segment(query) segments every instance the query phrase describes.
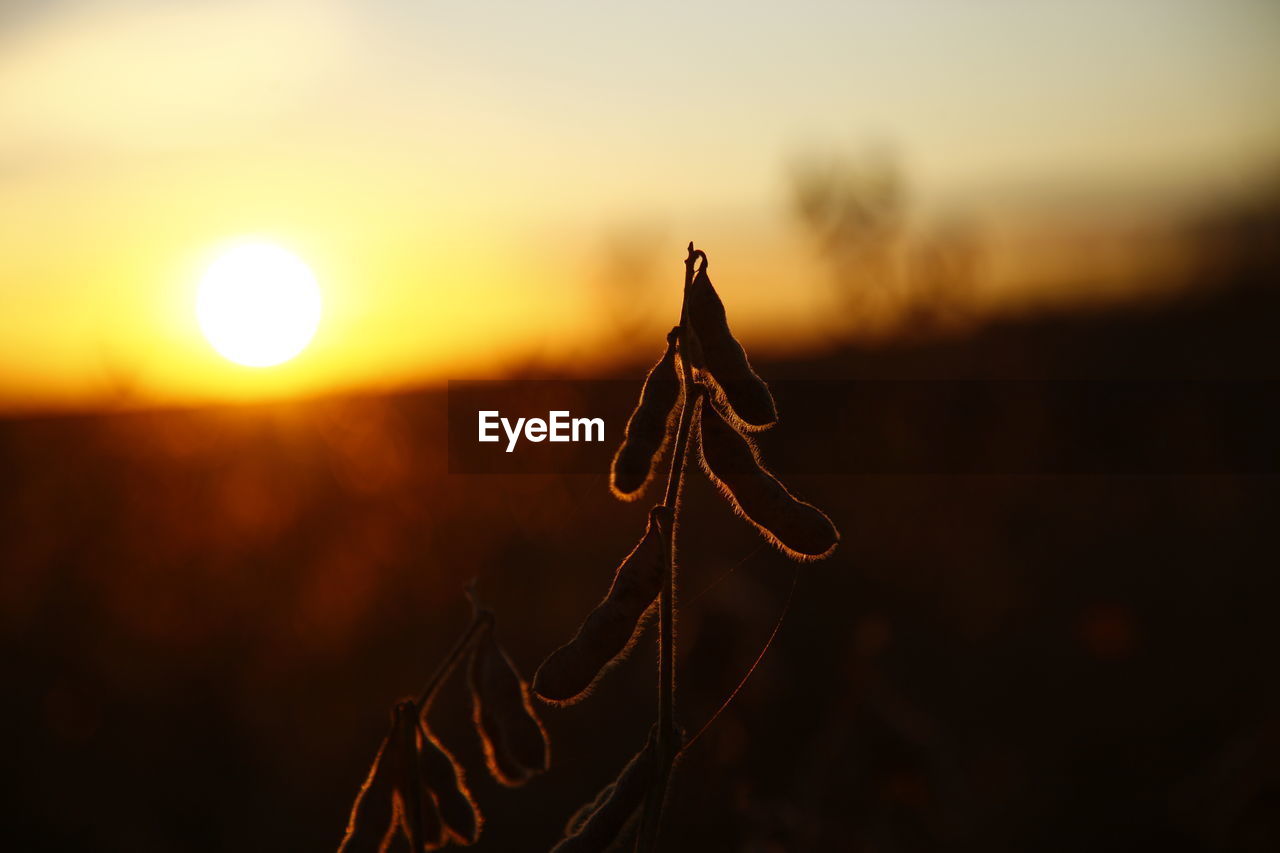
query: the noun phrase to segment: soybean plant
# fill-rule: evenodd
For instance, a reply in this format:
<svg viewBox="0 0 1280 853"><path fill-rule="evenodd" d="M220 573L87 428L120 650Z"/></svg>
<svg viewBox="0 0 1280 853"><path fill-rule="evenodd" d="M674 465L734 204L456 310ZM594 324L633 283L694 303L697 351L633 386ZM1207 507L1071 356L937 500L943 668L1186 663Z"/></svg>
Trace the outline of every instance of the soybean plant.
<svg viewBox="0 0 1280 853"><path fill-rule="evenodd" d="M450 844L469 846L479 839L484 819L467 785L463 769L428 726L428 713L442 685L465 657L468 661L468 677L474 722L492 777L503 785L516 788L547 769L551 760L547 735L535 711L527 684L496 640L494 613L480 606L473 595L474 614L472 622L416 698L403 698L392 707L390 731L381 743L369 773L357 795L339 853L386 852L398 841L407 841L412 851L435 850Z"/></svg>
<svg viewBox="0 0 1280 853"><path fill-rule="evenodd" d="M776 405L768 387L751 366L746 353L729 328L725 308L708 275L706 255L691 244L685 264L684 297L679 324L668 334L665 353L650 371L611 467L610 490L622 500L636 500L654 479L666 447L673 447L664 496L650 511L646 533L619 566L606 596L588 615L572 639L548 657L534 676L533 692L551 704L568 704L581 700L616 661L633 646L646 615L656 607L659 615L658 718L644 746L601 793L572 816L554 853L596 853L627 848L633 833L640 853L655 851L672 768L687 744L674 716L674 599L680 495L689 454L695 446L703 469L734 509L786 555L797 560L817 560L832 553L840 537L830 519L817 508L794 497L764 466L750 434L777 423Z"/></svg>
<svg viewBox="0 0 1280 853"><path fill-rule="evenodd" d="M658 713L643 746L608 786L571 816L553 853L600 853L633 847L642 853L655 851L669 782L675 763L689 745L675 719L674 604L681 488L691 453L733 509L790 559L805 561L827 557L838 544L839 533L825 513L797 498L765 468L751 434L774 426L778 417L773 395L730 330L724 305L708 277L706 254L689 244L680 321L667 336L664 354L649 372L610 469L610 490L622 501L636 501L655 480L668 446L672 450L663 497L651 507L645 532L615 570L612 584L572 637L545 660L535 674L531 690L496 640L494 614L475 602L474 620L418 696L395 704L390 727L355 802L340 852L385 851L401 839L416 853L449 845L470 846L481 836L482 815L466 784L464 771L428 727L427 715L442 683L466 656L474 720L490 773L499 783L516 788L550 767L550 746L531 695L554 707L579 702L634 645L648 615L658 612Z"/></svg>

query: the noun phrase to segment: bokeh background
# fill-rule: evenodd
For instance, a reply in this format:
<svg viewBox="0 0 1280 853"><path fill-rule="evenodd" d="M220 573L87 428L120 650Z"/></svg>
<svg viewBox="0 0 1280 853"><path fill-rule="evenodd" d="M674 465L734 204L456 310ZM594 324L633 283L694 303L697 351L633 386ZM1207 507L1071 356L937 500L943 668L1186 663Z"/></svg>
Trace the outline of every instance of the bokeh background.
<svg viewBox="0 0 1280 853"><path fill-rule="evenodd" d="M791 601L774 647L677 775L666 836L670 850L1272 850L1280 846L1280 706L1275 457L1236 452L1270 445L1259 425L1275 423L1280 259L1280 8L1265 0L1046 3L652 4L628 10L582 4L521 4L12 0L0 6L0 605L10 849L139 851L333 849L394 699L417 689L468 621L468 579L499 614L500 636L526 674L573 631L643 527L645 508L608 499L605 474L449 474L446 379L640 377L676 317L685 243L697 240L759 373L772 380L1032 380L1037 393L957 408L955 395L848 413L848 400L782 399L784 421L764 449L791 460L795 492L828 510L846 538L831 560L797 568L760 543L697 476L687 486L680 633L680 716L696 729L734 687ZM432 717L466 766L489 820L480 850L543 849L645 737L653 699L651 639L585 705L546 712L554 769L519 792L500 789L483 776L461 683L449 685ZM286 245L314 267L327 301L320 334L296 361L260 372L226 363L200 337L192 307L198 273L223 244L249 233ZM1256 391L1258 420L1223 415L1199 392L1141 415L1153 445L1187 449L1187 466L1136 475L1124 461L1143 452L1073 421L1054 388L1122 380ZM1035 475L945 459L936 473L819 474L833 408L856 420L869 457L937 459L925 442L941 423L1043 464ZM1075 471L1056 456L1067 445L1116 464Z"/></svg>

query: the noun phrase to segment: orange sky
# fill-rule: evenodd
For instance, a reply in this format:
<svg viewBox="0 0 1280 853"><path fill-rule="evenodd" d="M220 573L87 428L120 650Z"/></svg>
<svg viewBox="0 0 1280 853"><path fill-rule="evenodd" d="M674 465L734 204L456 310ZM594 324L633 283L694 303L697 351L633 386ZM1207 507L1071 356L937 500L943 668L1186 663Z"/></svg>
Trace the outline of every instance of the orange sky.
<svg viewBox="0 0 1280 853"><path fill-rule="evenodd" d="M817 262L788 210L787 165L799 151L890 144L908 180L915 210L984 209L996 200L1069 190L1162 213L1172 202L1242 194L1273 166L1279 149L1280 9L1265 0L1018 3L1001 0L834 3L650 3L624 10L588 3L502 4L266 0L194 3L153 0L9 0L0 21L0 407L86 406L125 391L141 403L229 400L480 375L513 360L591 353L616 332L594 283L609 241L638 229L664 252L669 288L652 293L654 329L674 318L683 245L691 237L712 253L721 287L734 290L735 325L776 342L809 329L830 311ZM325 316L313 345L293 362L260 371L236 366L219 357L200 336L193 311L196 281L219 247L248 234L274 240L309 262L325 290Z"/></svg>

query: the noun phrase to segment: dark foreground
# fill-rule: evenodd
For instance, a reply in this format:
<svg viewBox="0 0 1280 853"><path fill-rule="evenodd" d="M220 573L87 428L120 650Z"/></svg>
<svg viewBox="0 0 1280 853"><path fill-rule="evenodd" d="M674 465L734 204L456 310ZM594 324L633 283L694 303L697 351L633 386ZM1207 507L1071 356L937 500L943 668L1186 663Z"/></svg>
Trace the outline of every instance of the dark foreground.
<svg viewBox="0 0 1280 853"><path fill-rule="evenodd" d="M1067 416L1050 383L1031 401L907 400L833 421L841 400L782 400L788 436L775 450L794 471L821 471L833 429L853 429L868 458L906 460L896 471L791 475L793 490L827 510L845 536L831 560L800 567L789 617L753 679L677 772L666 832L669 850L1280 850L1280 620L1280 480L1258 425L1274 421L1280 286L1273 266L1254 259L1170 302L1103 313L1005 323L969 338L871 351L845 349L808 361L757 365L766 378L1188 380L1188 403L1134 409L1121 444ZM499 617L499 632L525 674L570 634L643 528L646 507L609 500L604 474L451 476L445 463L445 396L429 393L264 407L15 421L0 424L0 620L8 850L333 850L394 699L417 689L469 618L461 589L472 576ZM684 519L679 714L696 730L745 671L780 614L798 572L720 504L701 477L690 478ZM488 821L478 850L546 850L571 812L605 783L645 738L653 703L651 639L584 705L543 713L553 741L553 770L520 790L501 789L483 774L461 682L447 688L432 718L465 765ZM1205 382L1249 380L1259 396L1258 419L1205 404ZM968 438L938 450L938 430L954 423ZM975 445L1020 467L970 461Z"/></svg>

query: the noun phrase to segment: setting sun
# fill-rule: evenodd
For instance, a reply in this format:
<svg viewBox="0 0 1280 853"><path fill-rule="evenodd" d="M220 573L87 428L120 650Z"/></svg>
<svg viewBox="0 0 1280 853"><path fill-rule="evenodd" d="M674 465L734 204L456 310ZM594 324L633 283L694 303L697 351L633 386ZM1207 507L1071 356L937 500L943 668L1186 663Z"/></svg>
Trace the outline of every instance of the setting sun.
<svg viewBox="0 0 1280 853"><path fill-rule="evenodd" d="M245 243L225 251L208 268L200 281L196 304L197 317L203 334L218 353L233 362L249 367L267 367L280 364L298 355L309 343L317 330L321 313L321 293L314 275L304 262L288 251L268 243Z"/></svg>

